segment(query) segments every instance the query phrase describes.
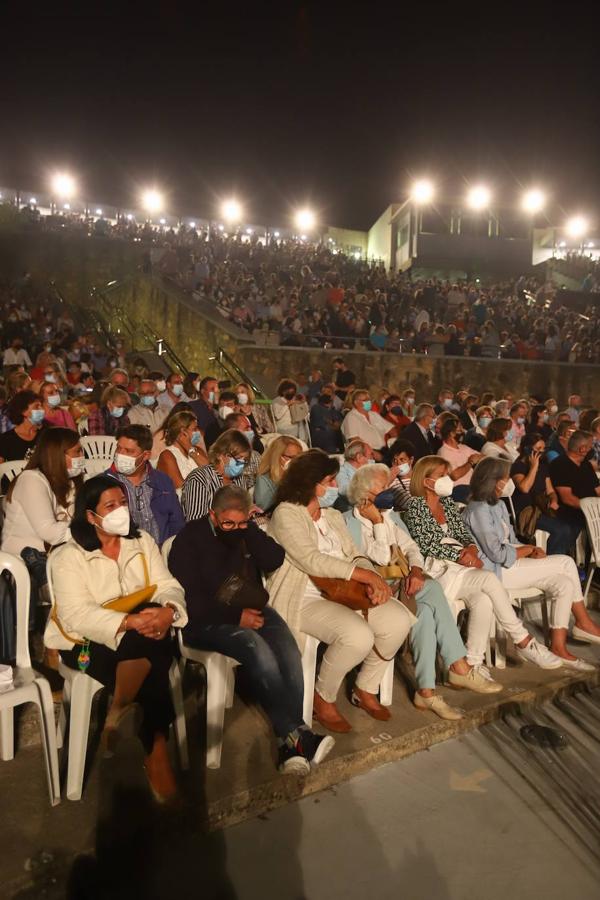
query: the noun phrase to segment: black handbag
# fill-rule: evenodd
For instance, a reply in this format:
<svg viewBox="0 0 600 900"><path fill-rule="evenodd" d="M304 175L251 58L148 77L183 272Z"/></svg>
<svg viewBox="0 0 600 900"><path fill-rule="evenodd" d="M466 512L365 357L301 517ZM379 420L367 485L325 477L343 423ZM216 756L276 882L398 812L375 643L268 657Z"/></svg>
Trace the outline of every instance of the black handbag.
<svg viewBox="0 0 600 900"><path fill-rule="evenodd" d="M250 558L246 548L245 541L242 544L243 560L242 574L234 573L226 578L220 586L215 597L217 602L229 607L242 610L247 609L261 610L265 608L269 600L269 595L265 588L256 582L255 575L249 562Z"/></svg>

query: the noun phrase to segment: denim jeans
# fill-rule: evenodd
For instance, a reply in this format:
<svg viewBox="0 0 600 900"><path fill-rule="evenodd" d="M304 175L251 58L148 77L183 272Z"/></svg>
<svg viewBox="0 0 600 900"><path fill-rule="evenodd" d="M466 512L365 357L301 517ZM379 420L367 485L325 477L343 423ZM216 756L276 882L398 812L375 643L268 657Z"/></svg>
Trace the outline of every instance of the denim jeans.
<svg viewBox="0 0 600 900"><path fill-rule="evenodd" d="M563 518L549 516L542 514L538 519L536 526L537 529L543 530L549 533L547 548L548 555L573 555L579 531L577 524L572 524Z"/></svg>
<svg viewBox="0 0 600 900"><path fill-rule="evenodd" d="M303 726L303 701L304 687L301 657L297 644L285 622L273 608L267 606L263 611L264 625L257 630L226 624L206 625L197 631L193 640L186 637L186 642L200 650L213 650L235 659L244 667L254 695L270 720L277 737L284 738L291 732Z"/></svg>

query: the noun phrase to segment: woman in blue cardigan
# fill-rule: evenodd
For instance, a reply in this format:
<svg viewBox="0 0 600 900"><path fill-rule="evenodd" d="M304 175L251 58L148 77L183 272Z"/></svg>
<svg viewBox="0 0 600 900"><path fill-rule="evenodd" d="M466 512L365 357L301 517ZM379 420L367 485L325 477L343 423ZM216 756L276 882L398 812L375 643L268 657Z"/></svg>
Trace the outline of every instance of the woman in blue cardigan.
<svg viewBox="0 0 600 900"><path fill-rule="evenodd" d="M476 465L471 482L471 497L463 516L466 524L476 541L484 568L495 573L506 589L539 588L553 601L551 650L561 659L563 666L580 670L593 670L594 667L571 655L566 645L570 615L575 617L573 637L591 643L600 643L600 629L590 618L584 603L577 569L572 557L557 554L549 556L540 548L518 542L511 524L506 506L500 499L504 496L510 496L514 488L510 473L510 464L504 460L487 458Z"/></svg>

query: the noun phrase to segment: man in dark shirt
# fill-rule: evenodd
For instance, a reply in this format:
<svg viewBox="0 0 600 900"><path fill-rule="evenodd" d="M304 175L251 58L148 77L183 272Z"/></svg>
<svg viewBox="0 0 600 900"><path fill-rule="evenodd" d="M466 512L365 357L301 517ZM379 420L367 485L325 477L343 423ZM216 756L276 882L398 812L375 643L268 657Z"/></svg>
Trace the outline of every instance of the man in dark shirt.
<svg viewBox="0 0 600 900"><path fill-rule="evenodd" d="M591 433L578 430L573 433L569 439L566 454L555 459L550 466L550 477L559 498L559 506L558 515L569 521L580 530L585 527L585 520L581 508L580 500L584 498L600 496L600 483L590 462L586 459L592 448L593 439Z"/></svg>
<svg viewBox="0 0 600 900"><path fill-rule="evenodd" d="M199 397L189 403L192 411L196 416L198 423L200 429L204 435L208 427L217 421L214 407L218 399L218 380L212 376L207 376L201 380L199 387Z"/></svg>
<svg viewBox="0 0 600 900"><path fill-rule="evenodd" d="M333 363L335 374L336 394L343 402L346 398L348 393L355 389L356 385L356 375L348 369L342 358L336 358Z"/></svg>

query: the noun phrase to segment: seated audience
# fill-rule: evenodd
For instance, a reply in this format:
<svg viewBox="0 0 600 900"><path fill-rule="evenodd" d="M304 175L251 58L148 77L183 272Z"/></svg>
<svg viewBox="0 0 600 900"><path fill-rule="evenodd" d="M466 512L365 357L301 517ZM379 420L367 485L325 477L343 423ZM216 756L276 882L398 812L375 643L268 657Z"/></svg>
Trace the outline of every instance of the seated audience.
<svg viewBox="0 0 600 900"><path fill-rule="evenodd" d="M44 411L44 421L46 425L55 426L76 430L75 422L69 410L61 406L61 395L59 390L55 383L44 382L40 388L39 395Z"/></svg>
<svg viewBox="0 0 600 900"><path fill-rule="evenodd" d="M44 411L40 398L32 391L24 390L14 395L6 407L6 415L15 428L0 434L0 462L27 459L31 454L36 444L44 419Z"/></svg>
<svg viewBox="0 0 600 900"><path fill-rule="evenodd" d="M168 475L177 491L181 489L185 479L197 466L208 464L208 457L202 446L202 435L199 429L195 415L190 411L183 411L171 416L165 430L165 438L166 448L159 456L156 468Z"/></svg>
<svg viewBox="0 0 600 900"><path fill-rule="evenodd" d="M577 428L570 418L566 418L557 422L555 430L547 443L547 457L549 464L555 460L566 455L568 442L570 438Z"/></svg>
<svg viewBox="0 0 600 900"><path fill-rule="evenodd" d="M568 522L576 534L585 527L585 519L581 510L580 499L600 496L600 484L595 471L588 458L592 449L592 435L588 432L576 430L568 439L566 454L555 459L550 465L550 477L558 496L559 503L558 516Z"/></svg>
<svg viewBox="0 0 600 900"><path fill-rule="evenodd" d="M269 412L269 408L266 404L257 402L254 392L248 384L244 383L239 383L234 386L233 390L237 398L237 407L240 412L248 418L251 427L257 436L267 433L273 433L273 422Z"/></svg>
<svg viewBox="0 0 600 900"><path fill-rule="evenodd" d="M341 427L342 433L346 441L356 438L368 443L374 451L377 458L381 458L381 452L385 450L387 437L393 429L391 423L382 418L379 414L372 411L372 405L369 392L362 389L357 389L352 393L351 408L346 415Z"/></svg>
<svg viewBox="0 0 600 900"><path fill-rule="evenodd" d="M162 426L165 419L165 410L160 408L157 400L158 390L155 381L149 377L145 377L140 380L139 389L139 403L129 409L128 413L128 417L130 424L143 425L147 427L153 436Z"/></svg>
<svg viewBox="0 0 600 900"><path fill-rule="evenodd" d="M296 383L289 379L282 379L277 388L277 395L270 406L277 432L298 438L307 443L309 439L308 416L308 405L303 396L298 394Z"/></svg>
<svg viewBox="0 0 600 900"><path fill-rule="evenodd" d="M466 526L455 503L450 496L454 485L448 474L449 464L435 455L420 459L415 466L411 482L411 492L414 498L403 517L409 531L425 558L424 572L438 581L450 603L461 599L469 611L467 647L467 660L471 666L482 667L493 616L513 641L520 657L543 668L559 668L561 661L530 635L516 615L506 591L494 573L484 570L475 539Z"/></svg>
<svg viewBox="0 0 600 900"><path fill-rule="evenodd" d="M407 636L412 619L405 606L391 597L391 589L366 560L356 563L356 550L340 513L330 508L337 495L335 479L340 463L314 448L297 457L284 474L277 493L275 510L269 525L269 533L285 550L285 559L281 567L270 576L268 584L271 604L288 624L302 651L308 634L328 645L319 669L314 698L314 716L325 728L338 732L348 732L352 727L335 705L342 682L349 671L360 665L351 701L377 720L385 721L390 718L390 711L379 703L377 696L386 667ZM313 576L355 581L364 585L373 606L367 620L347 607L326 599L312 580Z"/></svg>
<svg viewBox="0 0 600 900"><path fill-rule="evenodd" d="M438 401L434 406L434 411L437 416L444 412L452 411L454 408L454 393L450 390L446 389L439 392L438 397Z"/></svg>
<svg viewBox="0 0 600 900"><path fill-rule="evenodd" d="M472 430L476 430L478 426L478 410L480 409L477 396L472 394L467 393L461 401L461 408L458 414L459 419L463 425L465 432Z"/></svg>
<svg viewBox="0 0 600 900"><path fill-rule="evenodd" d="M385 466L376 464L357 471L348 489L348 496L353 508L345 514L346 523L355 544L376 566L388 566L392 561L392 549L398 547L406 559L409 571L403 582L403 590L409 598L414 598L416 622L411 629L409 638L415 666L417 689L413 702L418 709L430 709L443 719L460 719L462 714L448 705L435 691L436 658L438 645L445 664L449 669L449 683L483 693L493 693L502 690L501 686L485 676L466 661L466 651L447 601L441 588L434 580L425 576L423 570L424 561L420 551L396 513L389 510L379 510L372 501L385 490L389 479L389 469Z"/></svg>
<svg viewBox="0 0 600 900"><path fill-rule="evenodd" d="M577 425L581 409L583 405L581 396L578 394L571 394L568 399L568 405L566 411L565 411L573 423Z"/></svg>
<svg viewBox="0 0 600 900"><path fill-rule="evenodd" d="M354 475L359 468L374 462L374 455L371 446L363 440L355 439L348 443L344 452L344 463L342 464L336 477L336 481L338 492L342 497L346 496L348 487Z"/></svg>
<svg viewBox="0 0 600 900"><path fill-rule="evenodd" d="M525 429L525 433L535 433L540 435L546 444L552 435L553 431L549 423L550 416L544 404L534 404L531 407Z"/></svg>
<svg viewBox="0 0 600 900"><path fill-rule="evenodd" d="M165 415L179 402L188 402L188 397L185 395L183 387L183 378L179 373L173 372L166 377L166 390L158 395L158 403Z"/></svg>
<svg viewBox="0 0 600 900"><path fill-rule="evenodd" d="M600 643L600 629L590 618L584 603L578 571L573 559L565 555L547 556L541 548L518 542L511 524L506 506L501 500L510 484L510 465L505 460L484 459L476 468L471 483L471 498L464 512L464 519L478 546L484 569L494 572L506 589L537 588L543 591L552 602L551 651L561 659L562 665L582 671L593 671L594 667L575 657L568 650L566 644L571 613L575 620L573 636L589 642Z"/></svg>
<svg viewBox="0 0 600 900"><path fill-rule="evenodd" d="M228 430L217 439L208 452L209 465L198 467L187 476L183 484L181 501L185 520L189 522L207 515L217 490L227 484L233 484L244 487L243 474L250 458L251 450L249 442L241 432L234 430Z"/></svg>
<svg viewBox="0 0 600 900"><path fill-rule="evenodd" d="M422 457L437 453L441 442L435 436L431 429L435 426L435 417L433 405L426 403L422 403L416 408L413 422L412 422L403 429L402 438L411 442L415 450L415 460L419 460Z"/></svg>
<svg viewBox="0 0 600 900"><path fill-rule="evenodd" d="M114 462L106 474L116 479L122 486L128 499L131 518L137 527L149 533L158 545L179 532L184 524L183 514L172 482L169 476L153 468L149 463L152 447L152 437L148 429L142 425L130 425L119 429L116 436L117 442Z"/></svg>
<svg viewBox="0 0 600 900"><path fill-rule="evenodd" d="M343 421L343 415L333 406L333 397L331 393L321 393L315 403L311 406L309 421L312 446L330 454L337 454L343 452L343 437L341 433L341 425Z"/></svg>
<svg viewBox="0 0 600 900"><path fill-rule="evenodd" d="M219 396L217 414L213 421L207 427L204 432L204 441L207 451L211 446L225 429L225 420L232 414L236 412L237 406L237 395L231 391L222 391Z"/></svg>
<svg viewBox="0 0 600 900"><path fill-rule="evenodd" d="M487 428L486 441L482 448L482 455L494 458L504 459L512 463L515 461L518 455L518 451L514 447L511 419L502 417L503 418L494 418L489 424Z"/></svg>
<svg viewBox="0 0 600 900"><path fill-rule="evenodd" d="M294 438L281 435L272 441L260 460L257 477L254 488L254 501L259 508L266 512L270 512L273 507L278 486L285 471L292 460L303 452L301 443Z"/></svg>
<svg viewBox="0 0 600 900"><path fill-rule="evenodd" d="M218 380L212 376L207 376L196 383L197 398L189 402L190 408L196 416L200 430L204 434L209 426L215 421L216 417L215 407L219 396Z"/></svg>
<svg viewBox="0 0 600 900"><path fill-rule="evenodd" d="M128 392L119 387L109 386L103 392L100 400L100 404L98 408L89 412L87 423L87 430L89 435L100 436L115 436L119 428L129 425L128 413L131 406L131 401Z"/></svg>
<svg viewBox="0 0 600 900"><path fill-rule="evenodd" d="M269 718L278 743L278 768L283 773L305 772L323 760L334 744L333 738L317 735L303 721L304 684L299 649L286 623L267 602L268 594L262 585L261 576L275 571L283 564L285 554L282 547L250 521L250 499L243 489L230 485L216 491L208 515L187 524L174 541L169 556L169 568L185 591L188 621L184 631L186 644L202 650L215 651L241 662L254 696ZM219 599L224 583L233 575L241 576L244 583L240 592L248 596L246 603L227 605Z"/></svg>
<svg viewBox="0 0 600 900"><path fill-rule="evenodd" d="M383 418L391 424L392 430L388 435L388 441L392 438L398 438L405 427L412 421L404 412L402 406L401 397L396 394L390 394L383 403L381 414Z"/></svg>
<svg viewBox="0 0 600 900"><path fill-rule="evenodd" d="M450 469L449 473L454 485L452 496L455 501L466 502L473 469L482 456L463 443L464 437L464 425L456 418L445 420L440 429L440 433L442 440L442 445L438 451L438 455L449 463Z"/></svg>
<svg viewBox="0 0 600 900"><path fill-rule="evenodd" d="M165 567L156 543L148 533L139 531L130 518L126 493L112 478L102 475L84 482L77 496L69 542L54 552L52 560L52 576L55 605L45 631L46 647L58 649L65 664L75 670L81 669L108 687L112 699L104 725L102 744L107 752L113 753L125 722L136 723L138 707L143 714L139 732L145 751L145 770L154 793L162 800L173 799L177 790L167 751L168 732L174 718L169 682L169 672L173 659L172 627L180 628L187 623L183 589ZM108 601L143 591L148 597L127 614L104 606Z"/></svg>

